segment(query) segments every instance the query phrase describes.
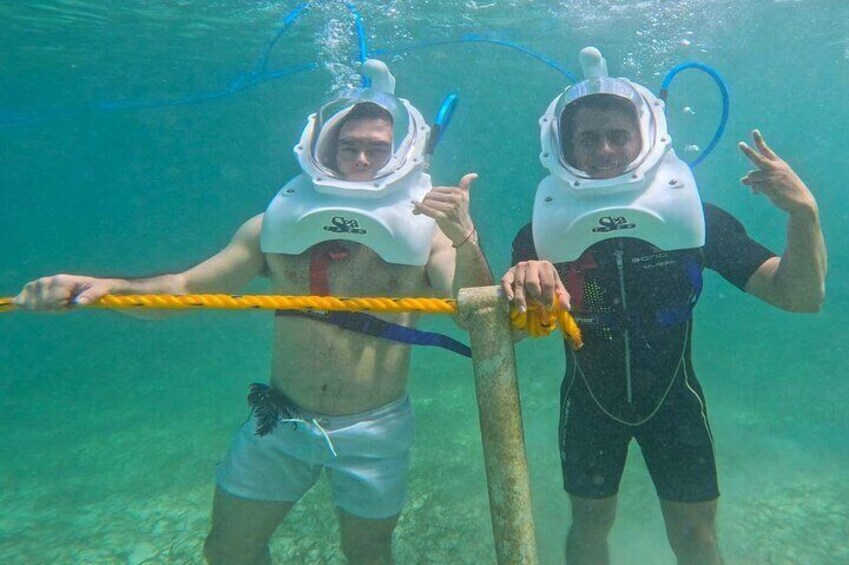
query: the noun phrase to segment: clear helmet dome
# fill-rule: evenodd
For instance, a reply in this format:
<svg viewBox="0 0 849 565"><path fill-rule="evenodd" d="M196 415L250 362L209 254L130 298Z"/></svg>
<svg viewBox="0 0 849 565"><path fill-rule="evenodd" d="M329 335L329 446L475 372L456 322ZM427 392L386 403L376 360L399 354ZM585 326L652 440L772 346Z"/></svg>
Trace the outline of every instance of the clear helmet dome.
<svg viewBox="0 0 849 565"><path fill-rule="evenodd" d="M580 53L585 79L567 88L553 100L540 120L542 149L541 158L543 164L551 173L578 188L623 185L641 180L647 171L659 162L670 142L663 111L664 105L648 89L627 79L607 76L606 63L597 49L588 48ZM602 158L596 150L594 160L586 156L594 151L593 145L606 142L612 149Z"/></svg>
<svg viewBox="0 0 849 565"><path fill-rule="evenodd" d="M394 95L394 79L381 61L369 60L364 65L363 73L373 78L373 87L349 89L320 107L310 118L295 151L304 172L312 178L318 188L327 187L341 189L381 190L408 174L415 167L423 164L423 153L430 129L421 115L409 102ZM370 158L368 177L351 181L340 166L340 157L344 157L344 146L340 146L340 133L347 124L362 120L374 120L381 129L385 127L379 124L388 122L391 129L391 139L382 139L378 142L366 142L358 148L367 151Z"/></svg>

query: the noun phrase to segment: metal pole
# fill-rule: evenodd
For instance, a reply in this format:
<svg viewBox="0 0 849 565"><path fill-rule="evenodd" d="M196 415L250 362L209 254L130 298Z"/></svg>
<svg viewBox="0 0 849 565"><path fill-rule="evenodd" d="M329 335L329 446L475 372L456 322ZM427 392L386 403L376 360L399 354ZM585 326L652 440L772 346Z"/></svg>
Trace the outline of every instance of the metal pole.
<svg viewBox="0 0 849 565"><path fill-rule="evenodd" d="M524 440L513 342L507 302L501 295L497 286L462 289L459 294L459 314L469 330L473 361L482 440L497 563L501 565L537 565L537 559L528 470Z"/></svg>

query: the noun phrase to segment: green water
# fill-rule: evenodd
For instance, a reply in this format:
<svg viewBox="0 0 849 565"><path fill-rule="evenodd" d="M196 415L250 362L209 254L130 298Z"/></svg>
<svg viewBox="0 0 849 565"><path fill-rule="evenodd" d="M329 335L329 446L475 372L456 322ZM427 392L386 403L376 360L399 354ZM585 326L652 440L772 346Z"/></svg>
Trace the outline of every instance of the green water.
<svg viewBox="0 0 849 565"><path fill-rule="evenodd" d="M470 32L523 44L577 72L576 51L590 43L604 50L612 74L631 76L655 90L670 67L684 60L704 61L719 70L728 82L732 107L727 133L709 159L695 171L703 196L739 216L755 237L780 253L784 243L784 216L736 182L749 168L735 146L755 126L798 171L818 197L830 258L827 304L818 315L792 315L768 308L711 273L696 314L694 361L708 399L720 473L719 536L728 563L844 563L849 561L849 447L844 314L849 303L845 148L849 78L849 5L839 0L765 1L499 1L400 0L359 4L371 48L399 49L419 42L459 39ZM319 2L285 33L269 58L269 70L317 60L321 68L202 103L108 111L105 103L176 100L225 89L238 75L253 68L293 2L95 2L88 0L0 2L3 32L0 36L0 183L5 204L0 207L0 295L12 295L31 278L57 272L136 276L182 269L218 250L245 219L263 209L277 188L299 171L290 149L315 106L355 77L346 64L358 49L350 15L341 2ZM211 503L213 469L246 414L245 386L268 375L271 317L261 313L202 313L151 324L100 311L65 316L0 314L0 563L199 563ZM432 164L436 183L454 183L468 170L481 174L472 191L473 213L492 266L499 276L509 265L512 236L529 219L534 190L540 179L538 117L566 83L558 73L521 53L499 46L463 43L412 51L389 58L401 94L432 117L446 92L458 92L461 104ZM395 546L398 563L494 563L471 366L447 352L415 351L411 392L418 421L408 505L400 520ZM561 345L554 338L517 345L540 563L561 563L569 509L561 484L556 442L559 384L564 368ZM633 449L623 482L618 519L611 538L614 563L672 563L657 500L637 449ZM279 529L272 542L272 554L293 563L341 563L328 491L322 487L311 493ZM686 145L706 145L719 118L720 99L709 78L685 72L673 84L668 117L675 147L687 159ZM457 333L447 321L426 320L427 327Z"/></svg>

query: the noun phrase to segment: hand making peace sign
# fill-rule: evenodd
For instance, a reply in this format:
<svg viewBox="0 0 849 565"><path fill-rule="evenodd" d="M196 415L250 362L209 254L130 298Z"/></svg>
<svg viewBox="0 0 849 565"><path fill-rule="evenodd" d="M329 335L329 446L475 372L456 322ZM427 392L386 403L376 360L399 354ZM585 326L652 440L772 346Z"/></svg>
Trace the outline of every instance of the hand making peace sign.
<svg viewBox="0 0 849 565"><path fill-rule="evenodd" d="M759 130L753 130L752 135L757 151L744 142L737 144L741 150L758 169L749 171L741 180L742 184L749 186L754 194L763 193L778 207L790 213L807 210L816 207L815 200L811 192L789 165L772 150L768 146Z"/></svg>

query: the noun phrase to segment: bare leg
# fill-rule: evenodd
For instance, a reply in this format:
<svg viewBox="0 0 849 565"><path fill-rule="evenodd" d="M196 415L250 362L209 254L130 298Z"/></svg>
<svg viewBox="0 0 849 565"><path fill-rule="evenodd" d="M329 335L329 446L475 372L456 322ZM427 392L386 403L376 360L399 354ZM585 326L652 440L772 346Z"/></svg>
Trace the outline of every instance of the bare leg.
<svg viewBox="0 0 849 565"><path fill-rule="evenodd" d="M723 561L718 548L715 526L715 519L717 507L717 500L699 503L685 503L660 500L669 541L680 565L721 565Z"/></svg>
<svg viewBox="0 0 849 565"><path fill-rule="evenodd" d="M204 545L204 557L210 565L266 565L271 563L268 541L279 524L292 508L295 503L281 502L253 501L233 496L216 487L214 498L212 517L212 527Z"/></svg>
<svg viewBox="0 0 849 565"><path fill-rule="evenodd" d="M568 534L566 548L566 560L569 565L605 565L609 563L609 550L607 540L616 516L617 499L616 495L602 499L590 499L570 495L572 510L572 523Z"/></svg>
<svg viewBox="0 0 849 565"><path fill-rule="evenodd" d="M337 507L337 509L342 537L342 548L349 565L390 565L394 563L392 555L392 534L397 523L399 515L385 519L368 519L357 517Z"/></svg>

